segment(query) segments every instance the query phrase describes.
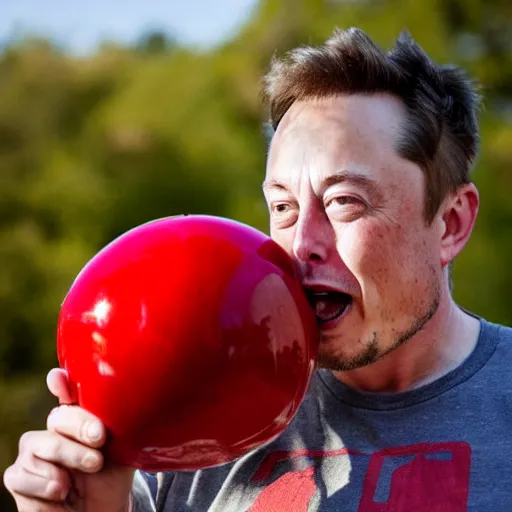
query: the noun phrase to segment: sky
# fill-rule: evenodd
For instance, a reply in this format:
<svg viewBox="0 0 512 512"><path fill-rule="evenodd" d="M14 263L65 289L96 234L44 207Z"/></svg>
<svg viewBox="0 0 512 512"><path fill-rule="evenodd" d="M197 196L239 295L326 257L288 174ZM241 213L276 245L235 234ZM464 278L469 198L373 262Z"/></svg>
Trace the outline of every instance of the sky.
<svg viewBox="0 0 512 512"><path fill-rule="evenodd" d="M135 41L145 32L152 30L163 30L182 42L203 47L214 45L228 38L247 19L258 0L0 0L0 41L21 37L25 34L34 34L52 37L58 44L63 44L72 52L83 54L90 52L103 40L113 40L126 43Z"/></svg>

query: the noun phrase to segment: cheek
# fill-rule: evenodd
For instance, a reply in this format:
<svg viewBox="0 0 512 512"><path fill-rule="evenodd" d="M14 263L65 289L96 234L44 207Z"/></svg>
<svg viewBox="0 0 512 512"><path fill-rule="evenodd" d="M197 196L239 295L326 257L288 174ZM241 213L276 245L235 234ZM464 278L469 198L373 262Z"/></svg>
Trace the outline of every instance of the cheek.
<svg viewBox="0 0 512 512"><path fill-rule="evenodd" d="M350 236L350 245L346 246L344 259L350 270L357 280L361 289L364 317L385 323L398 332L408 328L412 318L420 318L431 303L435 276L432 271L432 267L425 239L421 240L417 230L414 236L414 230L407 231L398 225L393 226L374 223L366 226Z"/></svg>
<svg viewBox="0 0 512 512"><path fill-rule="evenodd" d="M395 248L400 246L401 242L400 237L396 232L384 226L369 222L362 226L351 226L343 235L338 244L338 248L342 259L356 276L363 279L371 275L374 278L384 279L388 277L387 274L390 266L397 264L400 258Z"/></svg>
<svg viewBox="0 0 512 512"><path fill-rule="evenodd" d="M418 229L405 230L401 225L395 224L391 225L373 220L363 225L351 227L352 233L346 233L346 244L340 239L339 248L340 255L352 272L358 279L362 285L372 283L379 288L389 286L394 287L403 284L409 285L416 280L428 263L430 256L428 243L419 233Z"/></svg>
<svg viewBox="0 0 512 512"><path fill-rule="evenodd" d="M279 245L290 255L293 253L293 233L291 229L281 230L270 228L270 237Z"/></svg>

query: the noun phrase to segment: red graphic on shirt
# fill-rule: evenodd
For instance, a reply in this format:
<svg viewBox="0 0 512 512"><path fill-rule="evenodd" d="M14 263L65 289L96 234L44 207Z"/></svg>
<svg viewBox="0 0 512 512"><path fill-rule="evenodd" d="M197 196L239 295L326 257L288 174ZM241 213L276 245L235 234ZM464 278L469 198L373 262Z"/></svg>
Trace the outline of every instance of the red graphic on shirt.
<svg viewBox="0 0 512 512"><path fill-rule="evenodd" d="M250 510L253 512L307 512L309 503L316 490L316 485L314 481L314 468L311 466L304 470L288 472L265 489L260 495Z"/></svg>
<svg viewBox="0 0 512 512"><path fill-rule="evenodd" d="M280 465L295 459L304 458L312 462L305 470L288 472L278 478L263 490L249 512L307 512L309 503L317 490L314 478L315 459L344 456L365 457L369 459L364 479L358 512L466 512L468 495L471 454L471 447L466 442L448 442L446 443L426 443L401 447L390 448L370 454L344 449L332 451L318 451L302 450L273 452L266 457L252 480L256 482L268 482Z"/></svg>

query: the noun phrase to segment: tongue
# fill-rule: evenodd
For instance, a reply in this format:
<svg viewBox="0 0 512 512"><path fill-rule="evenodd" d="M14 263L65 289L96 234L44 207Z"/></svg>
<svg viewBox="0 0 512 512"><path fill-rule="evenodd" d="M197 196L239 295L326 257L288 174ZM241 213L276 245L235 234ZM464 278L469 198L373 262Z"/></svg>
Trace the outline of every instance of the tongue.
<svg viewBox="0 0 512 512"><path fill-rule="evenodd" d="M341 314L344 310L348 303L347 297L342 294L329 294L325 296L327 297L317 298L315 305L316 315L320 321L327 321L335 318Z"/></svg>

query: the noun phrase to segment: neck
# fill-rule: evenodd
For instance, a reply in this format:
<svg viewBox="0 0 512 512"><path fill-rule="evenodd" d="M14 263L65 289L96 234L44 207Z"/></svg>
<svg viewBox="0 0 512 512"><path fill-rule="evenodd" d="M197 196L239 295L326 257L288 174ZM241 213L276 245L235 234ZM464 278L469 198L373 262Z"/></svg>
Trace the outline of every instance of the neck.
<svg viewBox="0 0 512 512"><path fill-rule="evenodd" d="M479 321L459 308L447 292L442 299L437 311L423 329L401 346L371 365L346 372L334 372L335 376L344 383L352 388L370 392L387 393L398 393L414 389L436 380L457 367L469 356L476 346L480 329Z"/></svg>

